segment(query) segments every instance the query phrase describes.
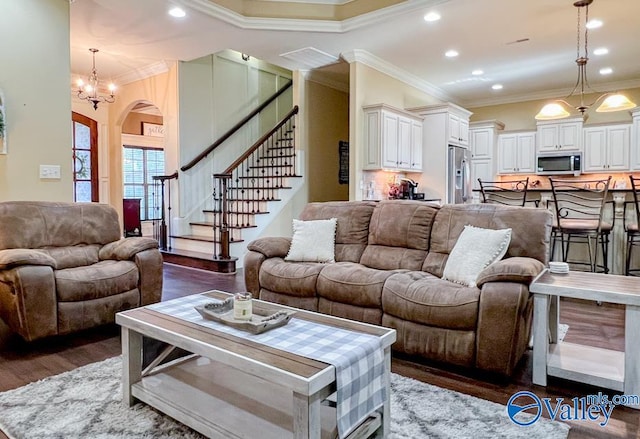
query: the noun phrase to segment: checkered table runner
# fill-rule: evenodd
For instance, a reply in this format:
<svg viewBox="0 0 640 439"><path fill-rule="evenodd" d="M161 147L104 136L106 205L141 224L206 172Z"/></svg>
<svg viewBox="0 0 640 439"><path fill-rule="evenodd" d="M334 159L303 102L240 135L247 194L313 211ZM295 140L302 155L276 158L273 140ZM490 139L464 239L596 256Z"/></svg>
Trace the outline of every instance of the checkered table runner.
<svg viewBox="0 0 640 439"><path fill-rule="evenodd" d="M336 369L337 403L337 425L340 438L344 438L356 427L384 403L386 396L384 381L384 351L379 337L295 318L291 319L287 325L256 335L239 330L220 323L204 319L193 307L219 301L201 294L197 294L147 306L146 308L176 317L229 334L264 344L268 346L333 365Z"/></svg>

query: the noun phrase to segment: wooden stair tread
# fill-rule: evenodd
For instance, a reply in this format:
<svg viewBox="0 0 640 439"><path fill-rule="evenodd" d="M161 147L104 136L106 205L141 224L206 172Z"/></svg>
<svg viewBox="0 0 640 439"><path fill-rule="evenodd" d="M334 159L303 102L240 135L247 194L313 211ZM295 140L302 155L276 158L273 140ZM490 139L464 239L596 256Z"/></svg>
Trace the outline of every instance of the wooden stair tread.
<svg viewBox="0 0 640 439"><path fill-rule="evenodd" d="M186 234L188 235L171 235L170 238L178 239L182 239L206 242L215 243L219 242L213 239L213 237L198 235ZM242 242L245 240L240 239L238 240L233 240L230 242Z"/></svg>
<svg viewBox="0 0 640 439"><path fill-rule="evenodd" d="M277 201L281 201L281 199L266 199L250 198L252 199L244 198L228 198L228 201L235 202L262 202Z"/></svg>
<svg viewBox="0 0 640 439"><path fill-rule="evenodd" d="M250 187L229 187L228 190L263 190L284 189L292 189L292 187L290 186L283 186L276 188L264 186L252 186Z"/></svg>
<svg viewBox="0 0 640 439"><path fill-rule="evenodd" d="M230 214L245 215L262 215L271 213L269 211L251 212L233 211L229 211ZM206 212L205 213L217 214L221 213L220 211L216 210L206 210L202 212Z"/></svg>
<svg viewBox="0 0 640 439"><path fill-rule="evenodd" d="M275 178L297 178L302 177L299 175L265 175L261 176L241 176L236 178L243 179L254 179ZM273 188L276 189L281 189L279 188Z"/></svg>
<svg viewBox="0 0 640 439"><path fill-rule="evenodd" d="M171 249L169 250L160 250L163 257L163 261L167 263L194 268L221 273L236 273L236 262L238 258L234 257L227 259L220 259L213 256L212 254L179 249Z"/></svg>
<svg viewBox="0 0 640 439"><path fill-rule="evenodd" d="M206 222L191 222L188 224L192 225L201 226L213 227L214 223L204 221ZM255 228L258 226L254 225L240 226L228 225L228 228L233 229L242 229L251 228ZM239 241L235 241L233 242L237 242Z"/></svg>

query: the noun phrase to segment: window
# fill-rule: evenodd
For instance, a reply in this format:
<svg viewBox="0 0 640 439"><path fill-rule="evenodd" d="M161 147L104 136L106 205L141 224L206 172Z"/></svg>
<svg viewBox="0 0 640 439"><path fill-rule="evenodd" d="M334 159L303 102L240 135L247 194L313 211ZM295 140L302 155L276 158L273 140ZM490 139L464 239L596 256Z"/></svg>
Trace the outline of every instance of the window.
<svg viewBox="0 0 640 439"><path fill-rule="evenodd" d="M73 134L73 190L75 202L99 202L98 193L97 132L97 122L89 118L78 113L72 112Z"/></svg>
<svg viewBox="0 0 640 439"><path fill-rule="evenodd" d="M164 175L164 152L162 149L128 146L123 146L123 169L124 191L124 198L140 199L140 220L147 220L160 219L161 215L159 203L156 198L162 194L157 193L152 177L158 175Z"/></svg>

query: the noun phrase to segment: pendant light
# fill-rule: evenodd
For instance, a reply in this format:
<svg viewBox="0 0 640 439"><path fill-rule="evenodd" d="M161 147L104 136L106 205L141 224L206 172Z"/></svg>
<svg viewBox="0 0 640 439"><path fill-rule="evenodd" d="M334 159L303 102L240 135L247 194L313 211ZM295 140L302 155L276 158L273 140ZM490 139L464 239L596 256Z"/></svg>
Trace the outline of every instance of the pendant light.
<svg viewBox="0 0 640 439"><path fill-rule="evenodd" d="M578 76L576 84L571 92L565 99L568 99L578 92L580 99L580 104L577 106L572 106L565 100L560 99L552 102L545 105L535 117L536 120L552 120L566 118L572 114L566 109L575 109L586 119L585 113L594 105L603 100L602 104L594 111L599 112L611 112L631 109L636 107L636 104L630 101L626 96L616 93L606 93L601 95L592 104L585 104L584 95L589 90L593 91L589 85L587 77L588 49L588 35L589 7L593 2L593 0L579 0L572 3L578 10L577 31L577 54L576 63L578 67ZM585 10L584 25L581 21L581 10ZM581 36L583 41L583 47L581 44ZM582 34L582 28L584 28L584 34Z"/></svg>

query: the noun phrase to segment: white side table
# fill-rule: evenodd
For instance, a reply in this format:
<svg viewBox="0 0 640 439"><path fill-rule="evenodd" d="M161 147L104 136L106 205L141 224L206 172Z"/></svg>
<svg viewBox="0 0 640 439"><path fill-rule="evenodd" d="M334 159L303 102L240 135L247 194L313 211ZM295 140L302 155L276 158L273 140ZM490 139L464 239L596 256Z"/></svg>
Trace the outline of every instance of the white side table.
<svg viewBox="0 0 640 439"><path fill-rule="evenodd" d="M533 384L547 386L547 376L554 376L618 391L628 395L640 395L640 277L634 277L584 272L571 272L567 274L554 274L545 269L530 285L530 290L534 295L533 340ZM565 342L557 343L558 297L566 297L621 304L625 305L625 352L611 350ZM632 407L640 410L640 405Z"/></svg>

